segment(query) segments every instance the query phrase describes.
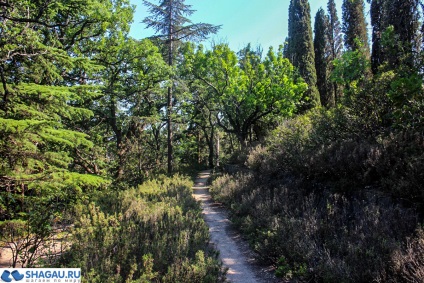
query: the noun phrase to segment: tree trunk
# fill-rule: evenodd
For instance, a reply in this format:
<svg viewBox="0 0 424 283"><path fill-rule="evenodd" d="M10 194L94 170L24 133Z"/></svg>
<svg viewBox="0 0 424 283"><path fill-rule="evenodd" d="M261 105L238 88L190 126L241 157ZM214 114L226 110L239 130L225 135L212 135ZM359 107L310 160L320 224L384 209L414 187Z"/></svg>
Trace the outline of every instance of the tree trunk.
<svg viewBox="0 0 424 283"><path fill-rule="evenodd" d="M172 142L173 138L172 123L172 97L173 95L172 90L173 84L173 80L171 77L171 85L168 89L167 102L167 133L168 131L167 140L167 147L168 151L167 155L168 159L168 175L172 175L173 169L173 146ZM169 42L168 49L168 62L169 66L173 66L173 26L172 19L169 23L169 29L168 38ZM172 9L173 5L171 0L170 7L171 7L170 12L170 20L172 18Z"/></svg>
<svg viewBox="0 0 424 283"><path fill-rule="evenodd" d="M219 131L217 134L216 149L216 167L219 167L220 165L220 158L219 160L220 152L220 140Z"/></svg>
<svg viewBox="0 0 424 283"><path fill-rule="evenodd" d="M116 105L117 105L115 97L111 97L110 104L110 112L111 116L110 121L110 125L112 129L116 136L116 147L118 160L118 164L116 168L115 179L119 179L123 176L124 172L124 167L125 157L124 159L125 149L123 143L123 135L122 130L118 127L116 115Z"/></svg>
<svg viewBox="0 0 424 283"><path fill-rule="evenodd" d="M201 163L201 138L200 131L198 131L197 134L197 160L199 167Z"/></svg>
<svg viewBox="0 0 424 283"><path fill-rule="evenodd" d="M167 145L168 153L167 151L168 165L168 174L171 175L173 171L173 146L172 142L173 138L172 123L171 114L172 116L172 87L168 87L167 108Z"/></svg>
<svg viewBox="0 0 424 283"><path fill-rule="evenodd" d="M211 133L209 140L208 138L208 145L209 151L208 162L209 164L207 165L211 168L215 167L214 166L214 132L213 127Z"/></svg>

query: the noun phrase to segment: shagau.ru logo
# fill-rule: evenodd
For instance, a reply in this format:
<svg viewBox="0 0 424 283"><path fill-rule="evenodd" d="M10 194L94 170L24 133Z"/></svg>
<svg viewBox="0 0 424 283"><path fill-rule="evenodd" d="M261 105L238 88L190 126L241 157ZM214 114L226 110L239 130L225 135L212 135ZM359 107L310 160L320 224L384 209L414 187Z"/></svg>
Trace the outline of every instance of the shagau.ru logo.
<svg viewBox="0 0 424 283"><path fill-rule="evenodd" d="M0 282L32 282L55 283L57 282L62 283L81 283L81 270L78 268L17 268L15 269L0 269Z"/></svg>

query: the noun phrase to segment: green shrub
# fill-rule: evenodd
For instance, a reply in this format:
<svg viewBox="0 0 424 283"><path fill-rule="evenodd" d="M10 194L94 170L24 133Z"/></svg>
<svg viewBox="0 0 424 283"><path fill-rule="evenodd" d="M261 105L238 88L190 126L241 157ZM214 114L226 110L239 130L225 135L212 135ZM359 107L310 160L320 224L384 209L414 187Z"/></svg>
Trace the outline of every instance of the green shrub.
<svg viewBox="0 0 424 283"><path fill-rule="evenodd" d="M202 219L200 207L191 195L191 189L192 183L187 179L177 176L173 178L161 177L154 181L149 181L138 187L117 193L105 194L103 198L98 195L99 206L93 203L83 206L79 206L76 210L76 221L73 233L73 245L65 260L67 266L81 266L86 282L220 282L224 276L215 254L208 246L209 233L208 228ZM108 207L107 203L116 203Z"/></svg>

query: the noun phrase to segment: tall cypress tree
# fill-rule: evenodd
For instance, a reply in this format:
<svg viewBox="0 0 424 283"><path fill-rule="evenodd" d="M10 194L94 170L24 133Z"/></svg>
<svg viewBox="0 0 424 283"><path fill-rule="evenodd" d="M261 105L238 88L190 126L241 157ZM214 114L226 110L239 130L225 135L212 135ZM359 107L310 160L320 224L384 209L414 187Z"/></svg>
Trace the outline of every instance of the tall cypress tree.
<svg viewBox="0 0 424 283"><path fill-rule="evenodd" d="M336 5L334 0L329 0L327 5L329 26L327 30L327 36L328 42L330 49L330 57L329 59L331 62L335 60L341 58L343 49L343 42L342 29L341 24L338 17ZM335 105L339 101L342 95L343 91L341 86L338 83L334 82L330 88L330 91L333 93ZM328 67L331 74L334 68L332 63L330 63Z"/></svg>
<svg viewBox="0 0 424 283"><path fill-rule="evenodd" d="M215 33L219 30L220 26L215 26L210 24L200 23L194 24L186 17L191 15L196 11L191 9L191 5L184 4L185 0L160 0L159 6L147 1L143 1L144 5L148 7L151 16L145 18L143 21L147 26L147 28L152 27L159 35L156 37L163 40L167 48L167 61L170 66L174 65L175 48L177 43L186 40L192 40L205 39L210 33ZM173 103L173 87L168 87L167 104L167 127L168 135L167 139L168 151L168 174L171 174L173 170L173 129L172 123Z"/></svg>
<svg viewBox="0 0 424 283"><path fill-rule="evenodd" d="M372 69L375 74L378 70L378 67L384 63L388 63L389 68L395 69L403 64L412 68L414 65L414 52L420 48L420 43L418 39L419 29L419 10L420 0L367 0L371 5L371 22L373 31L372 36L372 55L371 57ZM383 46L381 40L382 35L390 26L393 32L392 36L393 44Z"/></svg>
<svg viewBox="0 0 424 283"><path fill-rule="evenodd" d="M396 68L402 64L411 68L414 68L414 52L417 48L417 35L419 27L419 0L392 0L390 1L386 1L388 6L387 13L387 26L393 26L393 29L397 43L392 48L390 55L388 53L388 60L391 67Z"/></svg>
<svg viewBox="0 0 424 283"><path fill-rule="evenodd" d="M289 28L287 52L286 53L288 58L291 62L298 70L302 78L305 80L309 87L303 98L303 105L300 110L306 110L314 107L320 105L320 99L317 87L317 78L315 64L315 55L313 43L311 21L309 0L291 0L289 10Z"/></svg>
<svg viewBox="0 0 424 283"><path fill-rule="evenodd" d="M329 20L322 8L320 8L317 13L315 19L314 31L315 33L314 42L315 62L317 77L317 86L320 94L320 98L322 105L326 107L330 107L334 106L334 94L331 89L332 85L329 79L329 67L331 63L330 60L331 53L328 38Z"/></svg>
<svg viewBox="0 0 424 283"><path fill-rule="evenodd" d="M364 11L365 6L363 0L343 0L342 15L343 13L343 24L342 29L345 35L345 45L347 49L352 51L362 49L365 55L369 58L370 53L368 41L368 37L365 18Z"/></svg>
<svg viewBox="0 0 424 283"><path fill-rule="evenodd" d="M371 8L370 12L371 16L372 34L372 43L371 66L373 74L377 73L378 68L382 63L384 61L383 56L383 51L381 45L381 35L385 28L386 28L383 17L386 4L384 3L388 1L382 0L367 0L371 4Z"/></svg>

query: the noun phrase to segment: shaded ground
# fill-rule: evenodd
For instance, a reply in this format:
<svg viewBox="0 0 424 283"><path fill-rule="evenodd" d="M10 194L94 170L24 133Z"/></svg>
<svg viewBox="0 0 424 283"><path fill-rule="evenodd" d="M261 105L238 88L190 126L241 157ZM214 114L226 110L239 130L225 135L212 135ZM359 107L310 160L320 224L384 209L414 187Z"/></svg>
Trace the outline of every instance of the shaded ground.
<svg viewBox="0 0 424 283"><path fill-rule="evenodd" d="M229 281L234 283L279 282L272 273L272 268L261 267L256 261L254 257L254 253L249 248L247 243L242 239L238 233L231 228L231 223L224 208L218 204L213 202L209 193L209 189L206 185L211 173L210 170L200 172L195 181L195 185L193 188L193 195L195 199L201 201L205 221L208 224L211 237L211 241L214 246L220 253L220 259L222 260L224 267L228 268L227 277Z"/></svg>
<svg viewBox="0 0 424 283"><path fill-rule="evenodd" d="M0 268L5 268L10 267L11 264L12 252L9 248L0 247Z"/></svg>

